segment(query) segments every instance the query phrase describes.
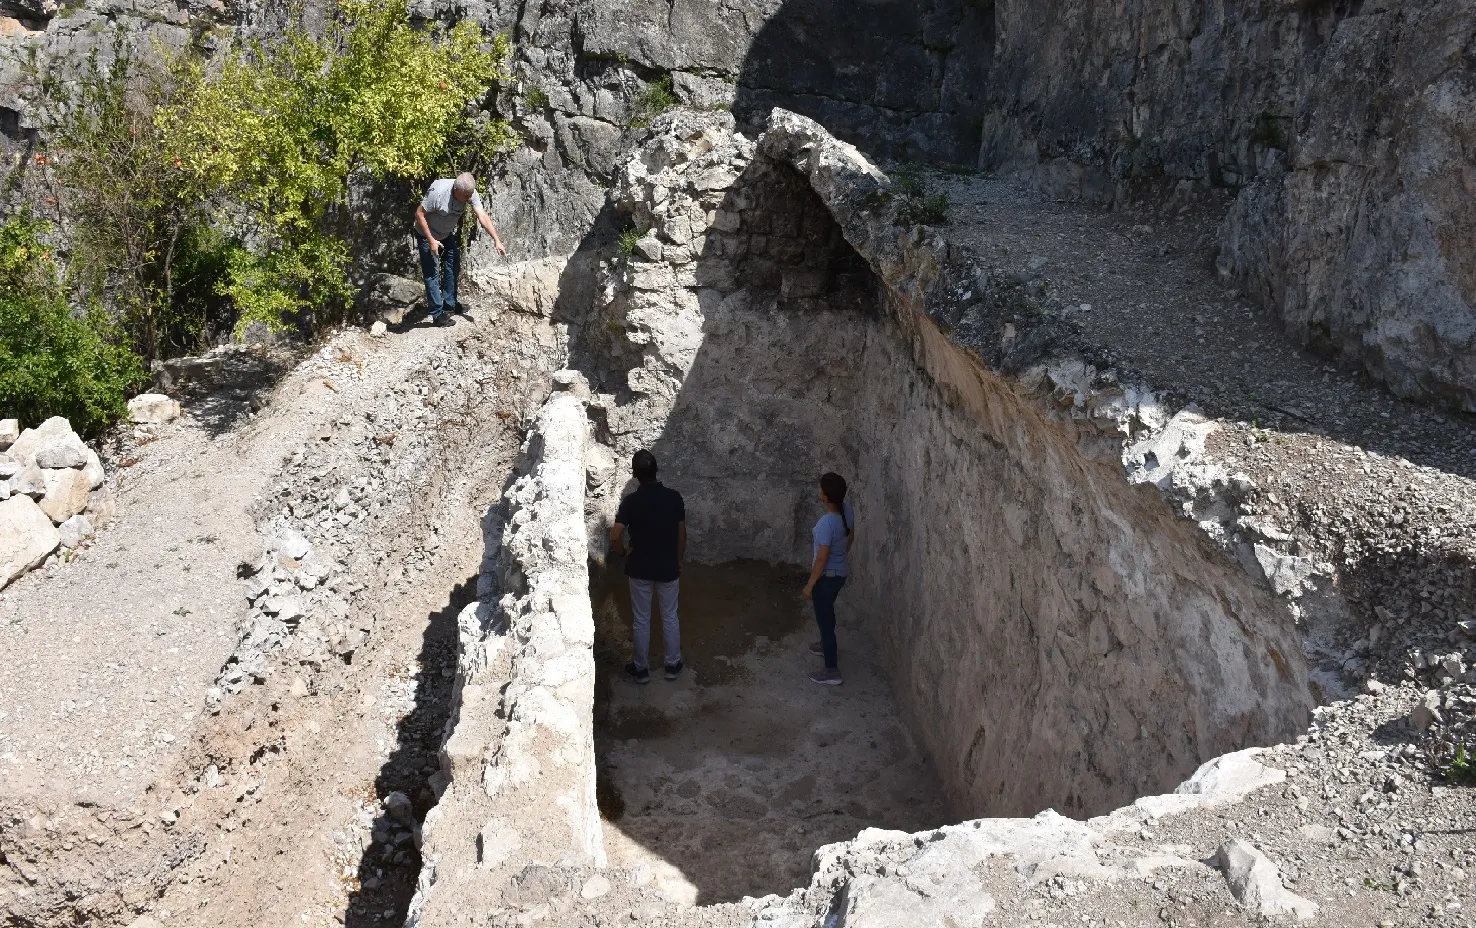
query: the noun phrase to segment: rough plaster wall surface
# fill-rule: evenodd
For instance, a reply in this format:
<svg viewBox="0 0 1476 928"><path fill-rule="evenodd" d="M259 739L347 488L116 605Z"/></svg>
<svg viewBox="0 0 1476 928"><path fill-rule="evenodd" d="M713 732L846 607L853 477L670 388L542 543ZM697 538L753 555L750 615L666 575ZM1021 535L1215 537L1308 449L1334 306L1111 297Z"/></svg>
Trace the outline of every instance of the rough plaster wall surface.
<svg viewBox="0 0 1476 928"><path fill-rule="evenodd" d="M425 862L408 924L452 924L469 905L496 903L530 867L603 867L603 839L595 798L595 765L592 723L594 675L592 618L583 516L583 492L588 426L577 375L555 375L556 392L539 412L525 444L521 475L507 492L505 528L493 564L500 601L471 603L459 618L458 704L441 758L446 789L425 822L422 852Z"/></svg>
<svg viewBox="0 0 1476 928"><path fill-rule="evenodd" d="M1048 806L1077 815L1095 814L1179 781L1205 759L1245 744L1278 740L1305 724L1310 703L1293 617L1266 586L1167 504L1159 487L1131 485L1118 454L1098 455L1102 427L1088 422L1084 435L950 340L927 313L922 279L908 269L918 256L850 232L875 200L841 185L874 174L861 155L801 117L777 111L755 154L724 114L679 114L657 124L662 133L634 156L617 184L615 199L647 231L630 259L611 267L603 300L572 344L599 340L607 368L591 370L617 459L646 444L671 465L667 480L688 495L693 558L712 562L740 556L807 563L815 477L830 467L852 476L862 534L857 573L842 599L894 653L894 684L959 811L969 815L1031 813ZM848 279L849 266L833 244L841 229L878 273L839 306L827 306L827 285L804 297L801 281ZM812 241L777 267L777 288L764 285L782 237L780 228ZM622 466L592 495L592 508L608 520L625 477ZM911 233L878 223L876 234L905 239ZM1018 777L1020 762L1041 775Z"/></svg>

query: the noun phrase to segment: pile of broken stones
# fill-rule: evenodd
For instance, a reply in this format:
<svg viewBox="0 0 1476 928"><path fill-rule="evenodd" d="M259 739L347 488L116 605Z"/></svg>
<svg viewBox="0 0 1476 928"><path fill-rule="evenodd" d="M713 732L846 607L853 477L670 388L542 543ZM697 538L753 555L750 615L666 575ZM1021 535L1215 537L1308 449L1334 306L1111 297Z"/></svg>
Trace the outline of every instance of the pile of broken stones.
<svg viewBox="0 0 1476 928"><path fill-rule="evenodd" d="M20 431L17 419L0 420L0 589L62 549L66 552L77 548L113 517L114 503L99 456L78 437L65 417L52 417L36 427Z"/></svg>
<svg viewBox="0 0 1476 928"><path fill-rule="evenodd" d="M18 419L0 419L0 589L33 568L78 548L114 518L116 506L100 457L74 431L68 419L56 415L33 428L20 429ZM159 394L143 394L128 402L130 417L137 424L159 424L179 416L179 402Z"/></svg>

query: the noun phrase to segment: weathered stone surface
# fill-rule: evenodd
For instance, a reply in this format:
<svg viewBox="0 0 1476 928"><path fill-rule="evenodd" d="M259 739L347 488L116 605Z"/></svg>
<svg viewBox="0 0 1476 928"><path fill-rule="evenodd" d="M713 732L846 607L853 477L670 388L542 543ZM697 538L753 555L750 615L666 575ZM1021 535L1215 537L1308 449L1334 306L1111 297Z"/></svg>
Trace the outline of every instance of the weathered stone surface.
<svg viewBox="0 0 1476 928"><path fill-rule="evenodd" d="M6 586L18 576L39 564L61 543L61 536L45 513L26 495L16 495L0 503L0 588Z"/></svg>
<svg viewBox="0 0 1476 928"><path fill-rule="evenodd" d="M44 421L36 427L23 430L6 452L10 458L24 465L36 463L36 457L38 452L59 442L65 442L67 436L76 437L69 422L65 417L55 416Z"/></svg>
<svg viewBox="0 0 1476 928"><path fill-rule="evenodd" d="M1224 872L1229 887L1236 899L1257 915L1272 916L1291 916L1302 921L1314 918L1319 910L1318 905L1285 889L1282 884L1278 867L1248 841L1232 840L1223 844L1216 854L1215 865Z"/></svg>
<svg viewBox="0 0 1476 928"><path fill-rule="evenodd" d="M75 549L94 534L95 530L91 521L85 515L79 514L71 517L58 526L58 530L63 546L70 549Z"/></svg>
<svg viewBox="0 0 1476 928"><path fill-rule="evenodd" d="M980 167L1031 170L1051 193L1105 200L1182 181L1222 191L1235 200L1223 232L1221 272L1279 313L1294 337L1363 366L1401 395L1431 397L1476 409L1476 256L1468 245L1476 231L1476 195L1468 155L1476 141L1476 97L1464 67L1476 29L1476 10L1464 0L1354 6L1274 4L1185 12L1171 4L1123 7L1071 0L995 3L998 39L980 114L983 124Z"/></svg>
<svg viewBox="0 0 1476 928"><path fill-rule="evenodd" d="M0 451L4 451L10 448L19 437L20 433L18 419L12 418L8 419L0 419Z"/></svg>
<svg viewBox="0 0 1476 928"><path fill-rule="evenodd" d="M171 421L180 415L180 405L178 401L161 394L148 393L139 395L127 402L131 421L138 424L161 424Z"/></svg>
<svg viewBox="0 0 1476 928"><path fill-rule="evenodd" d="M82 470L68 468L42 471L47 490L40 502L40 509L55 522L59 524L83 511L86 507L90 490L87 477Z"/></svg>
<svg viewBox="0 0 1476 928"><path fill-rule="evenodd" d="M99 457L95 451L88 449L86 461L83 471L87 478L90 489L95 490L103 484L106 478L106 474Z"/></svg>
<svg viewBox="0 0 1476 928"><path fill-rule="evenodd" d="M117 506L115 497L110 489L105 486L101 486L89 493L86 512L96 528L103 528L110 524L116 517Z"/></svg>
<svg viewBox="0 0 1476 928"><path fill-rule="evenodd" d="M13 476L10 481L11 492L17 494L24 494L38 500L46 494L47 486L42 470L31 463L19 473Z"/></svg>
<svg viewBox="0 0 1476 928"><path fill-rule="evenodd" d="M90 451L77 435L69 431L53 435L36 449L34 460L40 468L82 468L87 464Z"/></svg>

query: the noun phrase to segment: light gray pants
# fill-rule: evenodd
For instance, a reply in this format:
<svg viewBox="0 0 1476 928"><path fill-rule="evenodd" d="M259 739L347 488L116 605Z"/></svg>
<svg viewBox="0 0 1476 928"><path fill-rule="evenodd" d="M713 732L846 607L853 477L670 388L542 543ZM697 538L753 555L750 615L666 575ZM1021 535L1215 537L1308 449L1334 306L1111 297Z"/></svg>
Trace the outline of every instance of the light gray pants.
<svg viewBox="0 0 1476 928"><path fill-rule="evenodd" d="M682 661L678 612L679 580L660 582L629 578L634 622L634 652L633 661L638 669L647 669L650 643L652 596L653 592L660 598L666 665L672 665Z"/></svg>

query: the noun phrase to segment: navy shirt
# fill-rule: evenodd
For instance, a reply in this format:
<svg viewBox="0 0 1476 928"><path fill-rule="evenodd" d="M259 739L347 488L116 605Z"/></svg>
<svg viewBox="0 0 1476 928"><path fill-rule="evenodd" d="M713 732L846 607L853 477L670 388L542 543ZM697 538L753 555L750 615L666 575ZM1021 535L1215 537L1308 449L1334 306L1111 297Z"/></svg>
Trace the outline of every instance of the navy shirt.
<svg viewBox="0 0 1476 928"><path fill-rule="evenodd" d="M627 547L634 549L626 561L626 574L632 578L660 582L669 582L679 579L678 548L678 526L685 521L684 501L680 494L656 481L642 484L620 502L615 521L625 527Z"/></svg>

